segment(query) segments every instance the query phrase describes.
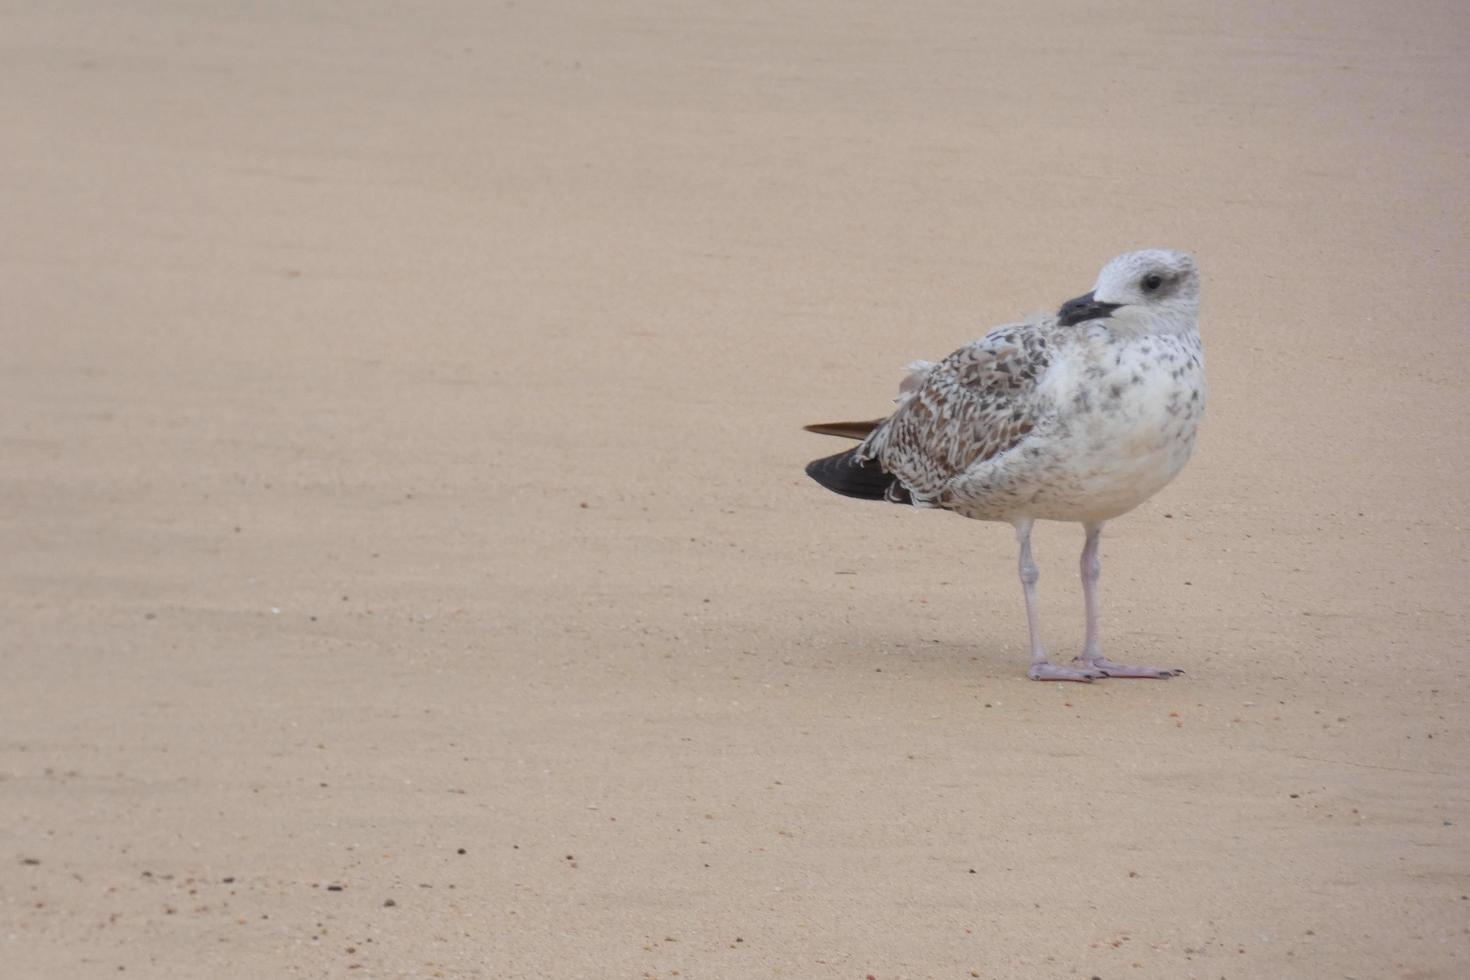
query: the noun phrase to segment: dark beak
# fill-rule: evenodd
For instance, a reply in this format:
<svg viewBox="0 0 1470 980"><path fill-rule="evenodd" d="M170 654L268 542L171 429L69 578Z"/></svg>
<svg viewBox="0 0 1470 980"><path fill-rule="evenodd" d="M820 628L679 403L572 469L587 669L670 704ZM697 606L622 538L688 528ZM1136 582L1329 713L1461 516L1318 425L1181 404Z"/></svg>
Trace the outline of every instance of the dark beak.
<svg viewBox="0 0 1470 980"><path fill-rule="evenodd" d="M1123 304L1119 304L1097 301L1094 297L1094 293L1090 292L1084 295L1067 301L1058 309L1057 316L1059 326L1072 326L1086 321L1106 318Z"/></svg>

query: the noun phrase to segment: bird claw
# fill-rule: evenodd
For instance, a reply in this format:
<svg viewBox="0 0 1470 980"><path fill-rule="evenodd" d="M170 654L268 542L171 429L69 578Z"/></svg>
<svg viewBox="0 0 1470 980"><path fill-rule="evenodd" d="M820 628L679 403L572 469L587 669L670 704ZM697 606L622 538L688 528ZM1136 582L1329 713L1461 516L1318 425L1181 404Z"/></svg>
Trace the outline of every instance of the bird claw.
<svg viewBox="0 0 1470 980"><path fill-rule="evenodd" d="M1114 678L1149 679L1166 679L1183 674L1184 670L1120 664L1101 657L1088 660L1078 657L1073 662L1099 672L1103 677Z"/></svg>
<svg viewBox="0 0 1470 980"><path fill-rule="evenodd" d="M1028 677L1033 680L1046 681L1064 681L1086 683L1091 683L1094 679L1107 676L1098 670L1087 668L1076 668L1043 661L1032 665L1028 672Z"/></svg>

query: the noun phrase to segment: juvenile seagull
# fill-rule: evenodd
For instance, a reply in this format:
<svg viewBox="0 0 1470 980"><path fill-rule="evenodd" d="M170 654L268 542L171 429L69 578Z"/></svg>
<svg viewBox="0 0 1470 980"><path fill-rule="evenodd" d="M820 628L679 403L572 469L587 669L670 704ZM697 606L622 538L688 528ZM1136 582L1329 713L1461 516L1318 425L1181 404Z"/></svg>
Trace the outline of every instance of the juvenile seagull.
<svg viewBox="0 0 1470 980"><path fill-rule="evenodd" d="M848 496L950 510L968 518L1010 522L1020 545L1019 570L1027 610L1032 680L1090 681L1099 677L1168 678L1180 671L1117 663L1103 656L1099 639L1099 541L1104 522L1130 511L1166 485L1189 460L1206 399L1202 348L1197 329L1199 278L1193 257L1174 250L1143 250L1120 255L1103 268L1092 291L1062 304L1056 313L997 328L937 363L914 361L900 387L896 411L884 420L807 425L808 431L862 440L856 448L811 462L805 472L827 489ZM1031 555L1030 532L1036 519L1081 522L1086 535L1080 563L1086 614L1085 644L1073 667L1049 662L1040 637L1036 593L1039 574Z"/></svg>

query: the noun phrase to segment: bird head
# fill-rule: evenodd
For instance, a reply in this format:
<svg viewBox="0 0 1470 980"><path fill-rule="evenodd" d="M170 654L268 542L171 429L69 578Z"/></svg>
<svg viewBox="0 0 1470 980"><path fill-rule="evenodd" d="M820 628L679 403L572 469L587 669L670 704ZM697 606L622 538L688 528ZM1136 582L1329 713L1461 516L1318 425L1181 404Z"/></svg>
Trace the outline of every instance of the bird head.
<svg viewBox="0 0 1470 980"><path fill-rule="evenodd" d="M1058 325L1071 326L1105 319L1108 327L1118 332L1139 333L1164 333L1181 332L1193 328L1198 314L1199 278L1197 267L1192 257L1185 252L1163 249L1150 249L1122 254L1108 262L1101 271L1092 292L1065 302L1057 312Z"/></svg>

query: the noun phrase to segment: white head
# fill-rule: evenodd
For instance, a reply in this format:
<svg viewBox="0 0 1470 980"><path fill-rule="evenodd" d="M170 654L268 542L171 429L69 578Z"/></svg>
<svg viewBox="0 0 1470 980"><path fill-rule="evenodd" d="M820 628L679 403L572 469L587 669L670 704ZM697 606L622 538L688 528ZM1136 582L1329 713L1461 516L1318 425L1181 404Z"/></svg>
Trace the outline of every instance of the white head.
<svg viewBox="0 0 1470 980"><path fill-rule="evenodd" d="M1177 333L1195 328L1199 302L1199 274L1193 258L1184 252L1164 249L1151 249L1126 253L1108 262L1101 271L1092 292L1064 303L1057 313L1059 326L1071 326L1106 319L1108 327L1118 332L1137 333Z"/></svg>

